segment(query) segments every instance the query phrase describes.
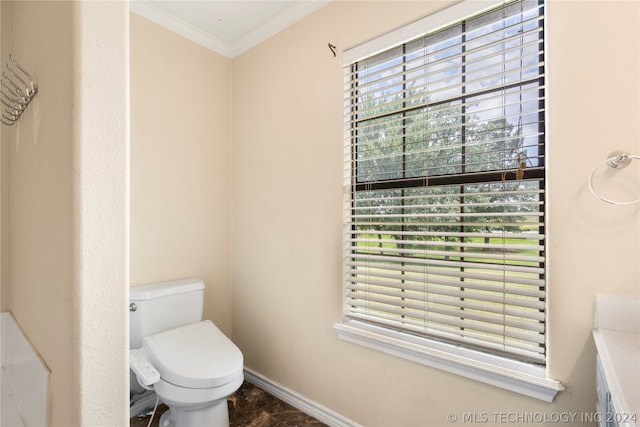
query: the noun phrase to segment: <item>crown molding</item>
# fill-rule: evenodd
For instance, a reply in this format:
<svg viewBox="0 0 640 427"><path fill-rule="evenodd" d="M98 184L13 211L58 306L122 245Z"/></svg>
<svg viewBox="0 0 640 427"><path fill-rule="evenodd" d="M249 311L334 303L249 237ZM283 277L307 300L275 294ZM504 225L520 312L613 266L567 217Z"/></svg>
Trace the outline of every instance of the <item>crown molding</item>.
<svg viewBox="0 0 640 427"><path fill-rule="evenodd" d="M281 31L297 22L328 4L332 0L303 0L295 3L284 11L269 21L266 22L235 42L231 47L231 58L235 57L241 54L271 37Z"/></svg>
<svg viewBox="0 0 640 427"><path fill-rule="evenodd" d="M307 0L298 2L274 18L260 26L233 43L227 43L171 13L164 10L149 1L139 0L141 1L130 1L130 11L147 19L196 43L228 58L232 59L307 16L313 13L330 2L332 0Z"/></svg>
<svg viewBox="0 0 640 427"><path fill-rule="evenodd" d="M231 47L226 43L219 39L172 14L160 8L148 1L130 1L130 11L147 19L194 42L226 57L231 57Z"/></svg>

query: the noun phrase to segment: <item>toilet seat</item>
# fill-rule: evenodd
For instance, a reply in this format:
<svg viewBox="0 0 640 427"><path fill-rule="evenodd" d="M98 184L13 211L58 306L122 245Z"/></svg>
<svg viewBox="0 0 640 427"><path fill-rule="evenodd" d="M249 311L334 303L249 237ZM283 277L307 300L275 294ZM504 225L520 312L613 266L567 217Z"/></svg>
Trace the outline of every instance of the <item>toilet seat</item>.
<svg viewBox="0 0 640 427"><path fill-rule="evenodd" d="M143 346L151 362L159 372L163 380L179 387L199 389L219 387L237 379L243 368L243 356L239 349L209 320L206 320L145 337Z"/></svg>

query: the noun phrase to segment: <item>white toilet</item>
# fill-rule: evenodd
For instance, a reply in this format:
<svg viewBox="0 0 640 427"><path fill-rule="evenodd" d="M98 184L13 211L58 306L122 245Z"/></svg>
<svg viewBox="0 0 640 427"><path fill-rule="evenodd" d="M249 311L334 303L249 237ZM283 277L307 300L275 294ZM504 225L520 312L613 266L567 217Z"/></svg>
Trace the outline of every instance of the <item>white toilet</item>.
<svg viewBox="0 0 640 427"><path fill-rule="evenodd" d="M193 278L130 287L130 349L143 348L143 354L160 375L160 379L152 385L159 399L170 408L160 418L160 427L193 427L198 426L229 427L227 398L239 388L243 381L243 354L210 320L202 320L205 284L201 279ZM131 384L132 390L139 389L138 384Z"/></svg>

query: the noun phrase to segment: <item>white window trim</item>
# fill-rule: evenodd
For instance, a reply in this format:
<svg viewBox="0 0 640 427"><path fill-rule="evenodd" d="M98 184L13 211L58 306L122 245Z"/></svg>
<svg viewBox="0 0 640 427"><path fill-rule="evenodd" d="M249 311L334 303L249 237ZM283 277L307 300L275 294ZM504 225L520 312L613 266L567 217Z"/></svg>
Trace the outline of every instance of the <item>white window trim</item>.
<svg viewBox="0 0 640 427"><path fill-rule="evenodd" d="M408 360L508 390L547 402L552 402L558 392L564 390L564 386L558 381L548 377L546 367L538 366L429 339L415 336L363 323L356 320L348 320L334 325L339 339L373 349ZM461 20L507 2L508 1L488 1L466 0L455 5L387 34L343 52L343 64L347 65L423 35L425 27L431 32L457 21Z"/></svg>
<svg viewBox="0 0 640 427"><path fill-rule="evenodd" d="M551 403L557 393L564 390L564 386L556 380L547 378L545 367L533 365L449 344L386 329L352 320L341 323L334 324L339 339L373 349L424 365L438 369Z"/></svg>
<svg viewBox="0 0 640 427"><path fill-rule="evenodd" d="M428 33L423 29L427 28L429 33L436 31L445 27L454 22L459 21L506 3L512 0L466 0L391 32L378 37L355 47L345 50L342 57L343 61L343 65L348 65L386 50L392 47L426 35Z"/></svg>

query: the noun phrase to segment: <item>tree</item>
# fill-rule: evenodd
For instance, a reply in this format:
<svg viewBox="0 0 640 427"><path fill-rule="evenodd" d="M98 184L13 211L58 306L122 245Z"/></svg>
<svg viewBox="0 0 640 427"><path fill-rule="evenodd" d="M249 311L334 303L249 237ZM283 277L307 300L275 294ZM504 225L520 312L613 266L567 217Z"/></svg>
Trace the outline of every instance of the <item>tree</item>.
<svg viewBox="0 0 640 427"><path fill-rule="evenodd" d="M357 150L354 154L356 163L356 180L361 183L398 182L393 188L366 191L358 194L355 201L356 209L366 221L359 224L359 229L377 234L381 248L384 234L398 240L397 249L407 249L406 242L414 240L422 248L425 241L459 241L460 229L467 233L476 233L497 231L518 231L526 218L523 213L538 208L537 190L530 193L505 195L503 185L528 185L512 180L520 163L526 156L521 125L511 123L503 117L485 119L469 111L477 107L482 101L461 100L430 104L428 96L424 92L413 90L402 91L392 88L388 93L371 91L359 102L363 107L356 120ZM460 175L468 172L502 171L504 183L486 182L473 184L429 185L429 179ZM496 214L507 212L515 206L513 214L499 223L495 222ZM416 187L403 185L418 179L424 180L424 186ZM513 204L515 197L526 198ZM445 245L445 250L455 245Z"/></svg>

